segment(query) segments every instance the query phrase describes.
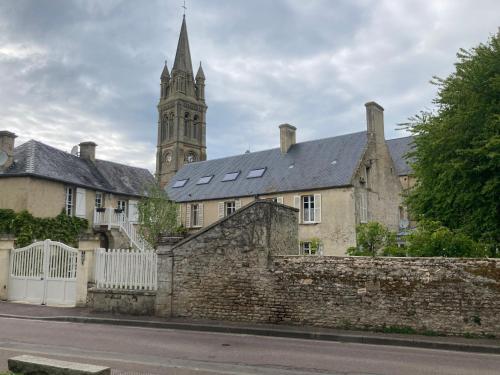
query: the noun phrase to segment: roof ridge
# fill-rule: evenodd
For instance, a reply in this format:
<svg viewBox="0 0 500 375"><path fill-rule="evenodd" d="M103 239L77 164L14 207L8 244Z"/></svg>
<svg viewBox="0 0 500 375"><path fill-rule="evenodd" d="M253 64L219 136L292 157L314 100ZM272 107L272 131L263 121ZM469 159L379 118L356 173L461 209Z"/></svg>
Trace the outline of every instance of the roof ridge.
<svg viewBox="0 0 500 375"><path fill-rule="evenodd" d="M413 138L416 136L412 135L407 136L401 137L389 139L385 140L388 142L390 141L401 140L409 138Z"/></svg>
<svg viewBox="0 0 500 375"><path fill-rule="evenodd" d="M137 167L126 164L113 161L101 159L96 159L96 161L113 164L128 167L126 168L130 168L140 170L144 170L149 172L149 170L147 168Z"/></svg>
<svg viewBox="0 0 500 375"><path fill-rule="evenodd" d="M193 165L216 161L233 158L240 157L248 155L254 155L259 153L268 152L275 150L279 150L281 147L275 147L267 149L252 152L232 155L201 161L196 161L185 165ZM360 131L358 132L350 133L334 136L317 139L299 142L298 142L290 147L297 145L316 142L338 138L351 135L357 135L365 133L368 131Z"/></svg>

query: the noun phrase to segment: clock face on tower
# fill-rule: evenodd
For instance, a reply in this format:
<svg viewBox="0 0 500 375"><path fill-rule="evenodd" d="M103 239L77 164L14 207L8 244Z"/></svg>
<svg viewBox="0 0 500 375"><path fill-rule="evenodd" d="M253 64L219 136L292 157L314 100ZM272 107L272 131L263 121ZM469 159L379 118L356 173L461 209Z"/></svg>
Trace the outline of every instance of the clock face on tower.
<svg viewBox="0 0 500 375"><path fill-rule="evenodd" d="M170 163L172 160L172 156L171 152L166 152L164 155L164 160L168 163Z"/></svg>
<svg viewBox="0 0 500 375"><path fill-rule="evenodd" d="M185 162L186 161L187 163L191 163L195 161L196 161L196 156L193 152L189 152L186 156Z"/></svg>

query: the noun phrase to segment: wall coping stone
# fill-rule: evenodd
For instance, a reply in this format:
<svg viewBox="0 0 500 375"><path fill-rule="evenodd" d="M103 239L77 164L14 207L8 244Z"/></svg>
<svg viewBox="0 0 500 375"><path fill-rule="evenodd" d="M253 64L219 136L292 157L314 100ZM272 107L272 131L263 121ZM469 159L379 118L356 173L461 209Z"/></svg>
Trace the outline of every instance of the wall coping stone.
<svg viewBox="0 0 500 375"><path fill-rule="evenodd" d="M78 240L81 241L99 241L100 239L98 235L91 233L83 233L78 236Z"/></svg>
<svg viewBox="0 0 500 375"><path fill-rule="evenodd" d="M329 255L296 255L292 254L290 255L272 255L273 258L294 258L317 259L330 259L349 260L353 261L357 259L370 260L375 261L392 260L396 260L412 262L421 261L429 261L450 262L479 261L500 263L500 258L491 258L487 257L483 258L452 257L383 257L361 256L351 256Z"/></svg>
<svg viewBox="0 0 500 375"><path fill-rule="evenodd" d="M15 235L6 233L0 233L0 241L11 241L16 240L16 239Z"/></svg>
<svg viewBox="0 0 500 375"><path fill-rule="evenodd" d="M87 291L90 293L101 294L111 294L132 295L154 296L156 296L157 292L156 291L144 290L119 289L119 290L115 289L97 288L91 288Z"/></svg>

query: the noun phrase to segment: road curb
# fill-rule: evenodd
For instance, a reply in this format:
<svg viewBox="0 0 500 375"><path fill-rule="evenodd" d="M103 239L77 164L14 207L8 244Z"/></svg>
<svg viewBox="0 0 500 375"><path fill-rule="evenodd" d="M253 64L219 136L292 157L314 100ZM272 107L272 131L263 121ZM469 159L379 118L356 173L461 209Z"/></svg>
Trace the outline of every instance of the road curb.
<svg viewBox="0 0 500 375"><path fill-rule="evenodd" d="M191 331L242 334L273 337L295 338L300 339L309 339L350 343L395 346L455 351L490 354L500 354L500 346L471 344L434 341L418 339L411 339L364 335L356 334L343 334L323 332L316 330L284 329L261 328L255 327L241 327L229 325L221 325L197 323L165 322L122 319L88 317L74 316L63 316L41 317L16 315L4 314L0 314L0 318L5 318L48 321L114 325L146 328L173 329Z"/></svg>

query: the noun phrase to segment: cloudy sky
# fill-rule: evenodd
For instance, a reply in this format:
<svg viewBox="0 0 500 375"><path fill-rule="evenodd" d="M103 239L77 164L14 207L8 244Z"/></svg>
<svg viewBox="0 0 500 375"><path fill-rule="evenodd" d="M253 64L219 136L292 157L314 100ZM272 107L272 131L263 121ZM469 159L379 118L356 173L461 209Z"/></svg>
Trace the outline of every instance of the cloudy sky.
<svg viewBox="0 0 500 375"><path fill-rule="evenodd" d="M405 135L396 125L423 109L431 109L436 88L428 83L433 75L445 76L452 71L458 48L475 46L497 31L500 18L500 2L496 0L415 0L272 0L187 0L187 24L194 67L202 60L206 77L208 158L214 158L279 146L278 124L287 122L298 127L298 141L302 141L365 130L364 102L375 100L385 108L386 138L393 138ZM18 134L17 145L33 138L68 151L80 141L92 140L99 144L97 157L154 169L159 81L163 60L173 62L182 16L182 0L0 0L0 130L9 130Z"/></svg>

